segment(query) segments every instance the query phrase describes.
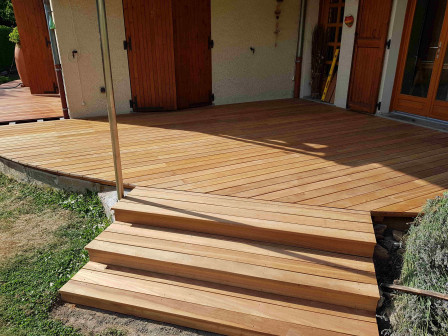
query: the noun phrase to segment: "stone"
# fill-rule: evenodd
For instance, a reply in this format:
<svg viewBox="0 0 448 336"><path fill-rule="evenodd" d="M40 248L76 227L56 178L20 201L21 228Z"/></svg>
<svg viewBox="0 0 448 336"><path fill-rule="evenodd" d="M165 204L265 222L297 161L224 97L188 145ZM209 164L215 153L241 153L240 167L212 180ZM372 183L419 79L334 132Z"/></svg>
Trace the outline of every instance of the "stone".
<svg viewBox="0 0 448 336"><path fill-rule="evenodd" d="M385 230L387 229L387 225L381 224L376 224L375 226L374 224L374 229L375 235L384 235Z"/></svg>
<svg viewBox="0 0 448 336"><path fill-rule="evenodd" d="M382 260L387 260L390 258L388 250L383 247L380 245L376 245L376 246L374 250L374 257L379 259Z"/></svg>
<svg viewBox="0 0 448 336"><path fill-rule="evenodd" d="M395 241L400 242L402 241L404 234L402 231L394 230L393 230L392 234Z"/></svg>

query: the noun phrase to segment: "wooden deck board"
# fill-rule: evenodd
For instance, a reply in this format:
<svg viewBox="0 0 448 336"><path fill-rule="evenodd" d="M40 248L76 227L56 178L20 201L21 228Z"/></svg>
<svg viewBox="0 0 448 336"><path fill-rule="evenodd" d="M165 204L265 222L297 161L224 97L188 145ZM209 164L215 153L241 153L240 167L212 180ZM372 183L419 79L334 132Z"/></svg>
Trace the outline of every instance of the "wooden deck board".
<svg viewBox="0 0 448 336"><path fill-rule="evenodd" d="M60 97L55 95L31 95L29 88L20 87L14 88L21 83L19 79L18 80L0 85L0 123L31 121L42 119L55 119L63 117L63 114Z"/></svg>
<svg viewBox="0 0 448 336"><path fill-rule="evenodd" d="M297 203L389 213L396 215L413 215L425 202L428 196L442 194L447 187L448 177L445 173L448 163L447 133L355 113L333 107L300 100L282 100L193 109L187 111L147 114L135 114L118 116L124 179L127 186L143 186L293 203ZM0 157L40 169L113 185L114 175L107 119L102 118L95 119L54 121L30 125L2 126L0 130Z"/></svg>

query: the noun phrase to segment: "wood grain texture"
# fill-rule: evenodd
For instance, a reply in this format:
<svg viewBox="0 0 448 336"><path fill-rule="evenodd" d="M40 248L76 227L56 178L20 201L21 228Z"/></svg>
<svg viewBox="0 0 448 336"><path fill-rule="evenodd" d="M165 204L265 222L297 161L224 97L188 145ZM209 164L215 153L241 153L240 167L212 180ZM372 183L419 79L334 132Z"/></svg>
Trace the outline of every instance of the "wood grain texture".
<svg viewBox="0 0 448 336"><path fill-rule="evenodd" d="M39 94L58 93L58 88L48 30L43 2L39 0L14 0L12 3L22 46L25 64L29 81L30 89L32 94Z"/></svg>
<svg viewBox="0 0 448 336"><path fill-rule="evenodd" d="M31 95L29 88L17 86L22 82L19 80L0 85L0 123L31 121L42 119L47 120L61 118L63 115L61 101L60 97L55 95Z"/></svg>
<svg viewBox="0 0 448 336"><path fill-rule="evenodd" d="M375 114L383 67L383 63L390 17L392 6L392 0L383 0L374 2L367 0L360 0L356 30L356 34L348 98L348 107L354 110Z"/></svg>
<svg viewBox="0 0 448 336"><path fill-rule="evenodd" d="M441 195L447 188L448 178L446 171L448 149L446 145L448 134L399 122L363 115L326 105L300 100L281 100L192 109L180 112L123 115L118 117L125 186L146 186L160 189L189 191L262 200L356 209L400 216L413 216L431 195ZM51 172L109 184L114 180L113 165L107 120L103 118L84 120L49 121L43 124L3 126L0 135L0 157Z"/></svg>

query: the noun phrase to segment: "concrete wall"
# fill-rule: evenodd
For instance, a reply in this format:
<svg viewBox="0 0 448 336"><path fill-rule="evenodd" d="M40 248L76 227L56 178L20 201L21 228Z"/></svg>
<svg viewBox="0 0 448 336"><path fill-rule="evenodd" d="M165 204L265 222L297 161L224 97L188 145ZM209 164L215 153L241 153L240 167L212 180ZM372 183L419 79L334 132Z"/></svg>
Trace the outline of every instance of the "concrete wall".
<svg viewBox="0 0 448 336"><path fill-rule="evenodd" d="M56 28L56 32L63 71L70 115L73 118L77 118L103 115L107 114L106 96L99 91L104 85L104 77L103 73L96 7L96 1L90 0L51 0ZM123 42L125 35L122 4L122 0L106 0L113 77L118 113L126 113L130 112L129 101L131 97L127 55L123 47ZM77 54L73 58L72 50L78 50Z"/></svg>
<svg viewBox="0 0 448 336"><path fill-rule="evenodd" d="M347 27L347 25L343 24L342 36L338 70L334 104L339 107L346 108L347 104L348 93L350 78L354 44L356 28L359 0L346 0L344 15L353 15L355 22L352 27Z"/></svg>
<svg viewBox="0 0 448 336"><path fill-rule="evenodd" d="M293 97L295 64L296 51L297 47L300 0L288 0L283 2L281 6L278 46L275 47L275 32L276 26L275 11L277 2L273 0L212 0L212 37L216 43L212 53L213 85L213 91L215 95L215 104L223 104ZM251 52L250 47L255 48L255 53Z"/></svg>
<svg viewBox="0 0 448 336"><path fill-rule="evenodd" d="M388 39L391 39L391 48L386 51L381 84L378 101L381 101L381 110L377 113L382 114L386 114L390 111L391 100L393 89L401 42L402 34L404 26L405 17L408 0L394 0L389 28Z"/></svg>
<svg viewBox="0 0 448 336"><path fill-rule="evenodd" d="M312 35L314 27L318 24L319 10L319 0L308 0L307 3L305 23L304 41L303 48L302 69L301 88L300 97L306 97L311 95L311 65L312 59L311 55L312 47Z"/></svg>

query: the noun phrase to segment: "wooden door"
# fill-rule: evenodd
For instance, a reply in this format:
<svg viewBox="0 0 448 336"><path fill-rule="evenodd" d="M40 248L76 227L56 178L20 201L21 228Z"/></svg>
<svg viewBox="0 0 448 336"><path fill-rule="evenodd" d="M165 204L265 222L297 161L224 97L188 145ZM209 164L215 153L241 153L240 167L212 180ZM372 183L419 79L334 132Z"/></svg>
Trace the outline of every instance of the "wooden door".
<svg viewBox="0 0 448 336"><path fill-rule="evenodd" d="M173 0L174 45L175 49L176 78L177 96L177 105L179 109L191 107L207 105L211 104L212 90L212 72L211 43L211 7L210 0Z"/></svg>
<svg viewBox="0 0 448 336"><path fill-rule="evenodd" d="M40 94L57 93L58 89L50 41L45 12L42 0L12 0L13 6L22 46L25 64L29 81L30 90L32 94Z"/></svg>
<svg viewBox="0 0 448 336"><path fill-rule="evenodd" d="M448 120L448 57L447 53L448 35L448 0L410 0L408 4L394 87L391 109L439 119Z"/></svg>
<svg viewBox="0 0 448 336"><path fill-rule="evenodd" d="M175 69L174 56L172 9L172 1L164 0L123 0L123 5L126 33L133 107L134 111L146 111L173 110L177 109L176 98Z"/></svg>
<svg viewBox="0 0 448 336"><path fill-rule="evenodd" d="M348 107L353 110L371 113L375 113L376 109L384 58L388 30L392 4L392 0L381 0L375 1L365 0L361 0L359 4L359 9L355 37L355 42L350 81L348 99Z"/></svg>

